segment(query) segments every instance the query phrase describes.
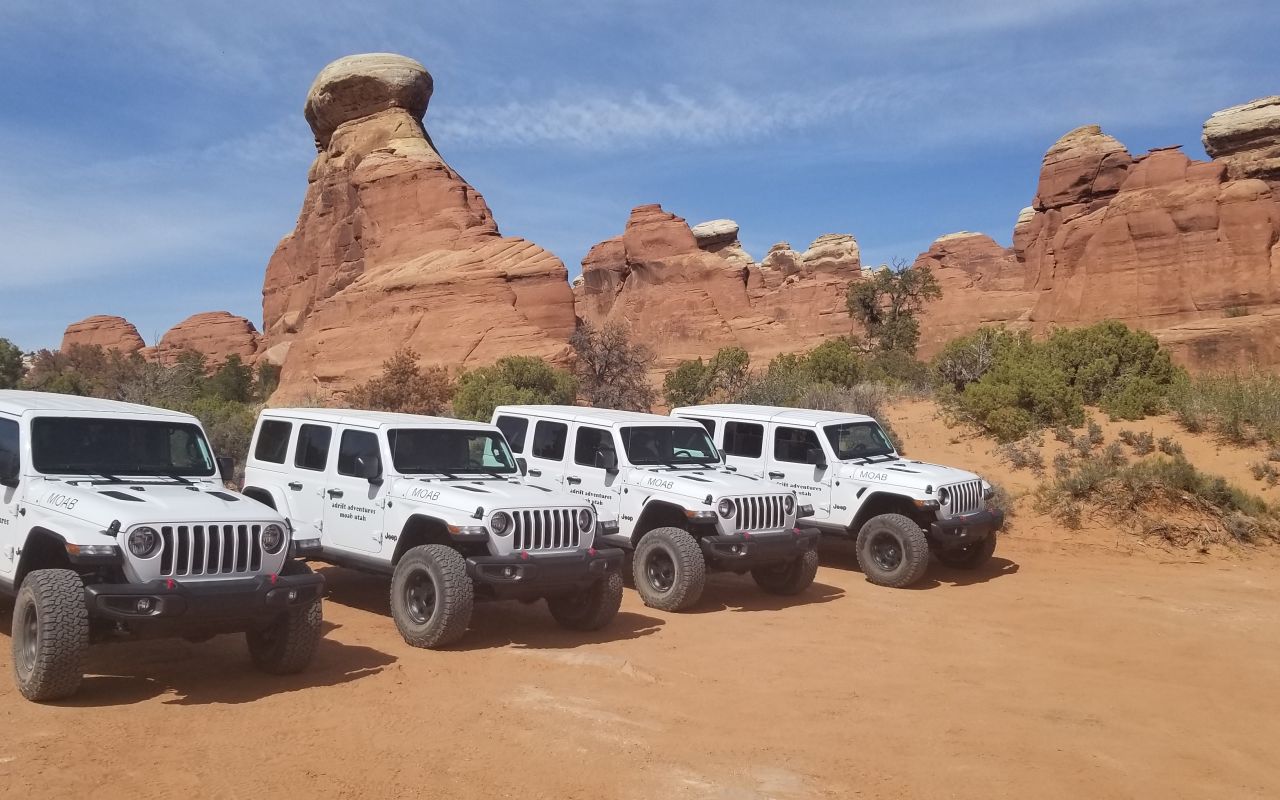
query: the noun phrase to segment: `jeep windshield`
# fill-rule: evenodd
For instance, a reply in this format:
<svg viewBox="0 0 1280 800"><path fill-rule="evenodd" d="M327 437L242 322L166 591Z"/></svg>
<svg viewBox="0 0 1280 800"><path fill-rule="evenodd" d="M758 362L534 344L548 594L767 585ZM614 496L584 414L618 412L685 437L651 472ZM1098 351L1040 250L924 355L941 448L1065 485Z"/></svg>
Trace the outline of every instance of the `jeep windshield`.
<svg viewBox="0 0 1280 800"><path fill-rule="evenodd" d="M877 422L871 421L846 423L825 426L824 430L838 460L848 460L889 456L895 455L894 446Z"/></svg>
<svg viewBox="0 0 1280 800"><path fill-rule="evenodd" d="M31 423L32 463L37 472L48 475L161 476L179 479L190 477L211 477L217 472L212 452L200 428L190 423L148 420L60 417L38 417Z"/></svg>
<svg viewBox="0 0 1280 800"><path fill-rule="evenodd" d="M452 475L470 473L509 475L517 472L515 461L504 438L499 433L481 430L446 429L392 429L387 433L394 467L401 474L435 474Z"/></svg>
<svg viewBox="0 0 1280 800"><path fill-rule="evenodd" d="M625 427L621 429L622 441L629 463L639 466L670 466L719 464L720 456L705 429L700 425L688 426L649 426Z"/></svg>

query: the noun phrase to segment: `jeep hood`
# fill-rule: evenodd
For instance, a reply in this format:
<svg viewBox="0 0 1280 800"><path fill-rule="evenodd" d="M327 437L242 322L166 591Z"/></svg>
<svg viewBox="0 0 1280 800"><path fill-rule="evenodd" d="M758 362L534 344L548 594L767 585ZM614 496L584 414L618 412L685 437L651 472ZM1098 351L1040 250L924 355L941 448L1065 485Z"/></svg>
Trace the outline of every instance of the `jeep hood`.
<svg viewBox="0 0 1280 800"><path fill-rule="evenodd" d="M669 492L701 502L710 494L715 501L722 497L767 494L786 494L791 492L779 485L769 481L721 469L675 469L655 470L632 468L625 478L625 484L652 492Z"/></svg>
<svg viewBox="0 0 1280 800"><path fill-rule="evenodd" d="M588 507L588 503L581 498L541 487L504 480L434 481L404 478L398 479L390 496L408 502L445 507L464 514L473 514L477 508L483 508L486 514L497 509L515 509Z"/></svg>
<svg viewBox="0 0 1280 800"><path fill-rule="evenodd" d="M190 485L133 483L91 484L84 482L73 484L60 481L41 481L33 483L27 493L26 503L51 513L64 515L105 529L114 521L120 521L122 530L140 524L193 524L283 521L277 512L254 500L226 490L212 482L194 483Z"/></svg>
<svg viewBox="0 0 1280 800"><path fill-rule="evenodd" d="M936 491L940 487L962 482L981 479L977 474L947 466L899 458L895 460L866 464L860 460L840 462L836 472L839 477L874 486L881 485L908 488L921 491L930 486Z"/></svg>

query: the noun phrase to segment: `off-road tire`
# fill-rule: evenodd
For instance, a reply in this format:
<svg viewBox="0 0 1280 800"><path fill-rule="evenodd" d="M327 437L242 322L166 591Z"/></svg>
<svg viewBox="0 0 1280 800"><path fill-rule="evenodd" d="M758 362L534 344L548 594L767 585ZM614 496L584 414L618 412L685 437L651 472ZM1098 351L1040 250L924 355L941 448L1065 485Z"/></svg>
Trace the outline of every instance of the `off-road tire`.
<svg viewBox="0 0 1280 800"><path fill-rule="evenodd" d="M996 533L992 532L982 541L968 545L963 548L947 551L938 550L935 554L940 562L949 567L972 570L981 567L993 556L996 547L997 537Z"/></svg>
<svg viewBox="0 0 1280 800"><path fill-rule="evenodd" d="M678 611L686 609L697 603L705 588L706 566L703 555L696 539L683 529L671 527L655 529L644 535L636 549L633 560L633 579L636 588L646 606L666 611Z"/></svg>
<svg viewBox="0 0 1280 800"><path fill-rule="evenodd" d="M926 536L918 524L909 518L899 514L884 514L872 518L865 523L858 534L856 542L857 561L867 580L875 584L893 588L904 588L914 584L923 578L929 563L930 550Z"/></svg>
<svg viewBox="0 0 1280 800"><path fill-rule="evenodd" d="M75 693L82 682L84 654L89 644L89 619L84 597L84 586L78 574L66 569L33 570L25 578L14 603L12 629L12 657L15 680L22 695L29 700L39 702L63 699Z"/></svg>
<svg viewBox="0 0 1280 800"><path fill-rule="evenodd" d="M246 632L246 641L251 658L257 668L270 674L283 675L299 673L309 665L313 658L323 634L322 625L323 616L321 599L317 598L302 607L292 609L281 615L268 626ZM303 562L287 560L281 572L285 575L310 574L313 570Z"/></svg>
<svg viewBox="0 0 1280 800"><path fill-rule="evenodd" d="M414 647L427 648L443 647L456 641L465 634L471 618L474 602L474 588L467 573L465 558L446 545L432 544L417 546L407 551L396 566L391 582L390 601L392 617L405 642Z"/></svg>
<svg viewBox="0 0 1280 800"><path fill-rule="evenodd" d="M776 595L791 596L799 594L813 583L819 564L819 556L816 549L810 549L788 562L754 568L750 572L758 586L765 592Z"/></svg>
<svg viewBox="0 0 1280 800"><path fill-rule="evenodd" d="M593 631L603 628L616 617L621 604L623 592L623 579L619 572L613 571L588 587L572 594L554 596L546 598L549 611L555 620L563 627L574 630Z"/></svg>

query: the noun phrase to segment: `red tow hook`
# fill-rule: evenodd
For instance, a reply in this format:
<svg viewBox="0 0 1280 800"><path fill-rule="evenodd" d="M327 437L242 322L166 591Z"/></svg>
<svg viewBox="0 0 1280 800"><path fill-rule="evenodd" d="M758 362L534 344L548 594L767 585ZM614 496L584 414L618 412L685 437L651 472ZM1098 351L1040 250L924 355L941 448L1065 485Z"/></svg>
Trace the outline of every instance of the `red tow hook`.
<svg viewBox="0 0 1280 800"><path fill-rule="evenodd" d="M270 575L270 583L274 586L277 582L277 574L273 573L271 574Z"/></svg>

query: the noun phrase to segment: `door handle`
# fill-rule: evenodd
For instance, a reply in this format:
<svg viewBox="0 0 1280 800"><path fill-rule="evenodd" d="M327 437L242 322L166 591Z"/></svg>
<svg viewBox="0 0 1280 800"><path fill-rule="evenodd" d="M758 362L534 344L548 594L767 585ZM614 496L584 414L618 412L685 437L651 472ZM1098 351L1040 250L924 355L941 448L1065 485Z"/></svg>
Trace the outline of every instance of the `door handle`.
<svg viewBox="0 0 1280 800"><path fill-rule="evenodd" d="M292 482L288 484L288 488L293 491L301 491L303 488L303 484L299 482Z"/></svg>
<svg viewBox="0 0 1280 800"><path fill-rule="evenodd" d="M581 477L571 476L566 479L568 484L575 485L580 484L582 481Z"/></svg>
<svg viewBox="0 0 1280 800"><path fill-rule="evenodd" d="M334 489L328 489L327 492L328 496L332 498L342 497L344 494L342 490Z"/></svg>
<svg viewBox="0 0 1280 800"><path fill-rule="evenodd" d="M786 477L785 473L777 471L770 471L767 476L772 479L782 479Z"/></svg>
<svg viewBox="0 0 1280 800"><path fill-rule="evenodd" d="M531 469L527 471L529 475L535 477L542 477L542 471L538 469Z"/></svg>

